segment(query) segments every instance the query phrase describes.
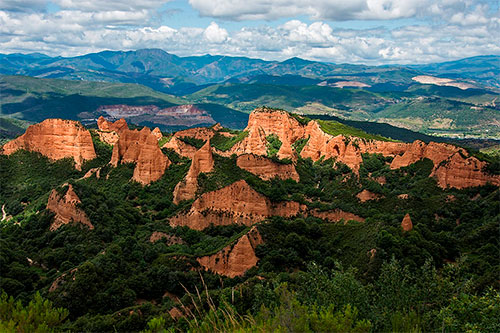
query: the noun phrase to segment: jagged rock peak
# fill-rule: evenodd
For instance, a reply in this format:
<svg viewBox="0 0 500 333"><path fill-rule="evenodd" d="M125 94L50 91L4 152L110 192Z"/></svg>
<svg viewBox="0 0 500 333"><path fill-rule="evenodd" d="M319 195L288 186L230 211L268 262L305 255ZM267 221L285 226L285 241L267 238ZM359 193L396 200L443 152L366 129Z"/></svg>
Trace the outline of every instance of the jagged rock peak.
<svg viewBox="0 0 500 333"><path fill-rule="evenodd" d="M193 156L190 168L184 180L183 180L176 185L173 195L173 202L176 204L183 200L193 199L196 193L198 186L198 175L201 173L207 173L213 170L214 162L210 140L207 141Z"/></svg>
<svg viewBox="0 0 500 333"><path fill-rule="evenodd" d="M114 145L110 164L116 167L120 163L136 163L132 179L144 185L148 184L161 178L164 174L165 170L171 163L167 156L164 155L158 145L158 141L149 128L145 127L141 130L136 130L122 129L118 142Z"/></svg>
<svg viewBox="0 0 500 333"><path fill-rule="evenodd" d="M91 136L89 131L81 125L78 121L58 119L47 119L42 122L28 127L25 133L19 137L5 144L1 149L2 154L9 155L20 149L37 152L53 160L57 160L67 158L72 158L75 162L75 167L80 171L84 161L95 159L96 155Z"/></svg>
<svg viewBox="0 0 500 333"><path fill-rule="evenodd" d="M64 196L59 194L58 190L53 189L49 197L46 208L55 213L54 219L49 230L54 231L63 225L73 222L76 223L80 223L87 226L91 230L94 228L84 211L76 205L82 202L74 191L72 185L70 184Z"/></svg>
<svg viewBox="0 0 500 333"><path fill-rule="evenodd" d="M255 266L259 260L255 253L255 248L264 242L257 228L254 226L248 233L239 238L236 242L225 247L214 255L201 257L197 259L201 266L205 268L205 270L209 270L218 274L232 278L238 276L242 276L249 269Z"/></svg>

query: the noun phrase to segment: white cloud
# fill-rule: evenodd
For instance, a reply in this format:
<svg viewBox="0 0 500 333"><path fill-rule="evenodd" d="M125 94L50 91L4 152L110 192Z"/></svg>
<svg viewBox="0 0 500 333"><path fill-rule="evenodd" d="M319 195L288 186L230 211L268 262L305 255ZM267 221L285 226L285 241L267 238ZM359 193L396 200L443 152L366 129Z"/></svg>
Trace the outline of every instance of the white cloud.
<svg viewBox="0 0 500 333"><path fill-rule="evenodd" d="M220 28L215 22L211 22L211 24L204 30L203 34L204 36L209 42L214 43L221 43L225 41L228 37L228 33L226 29Z"/></svg>
<svg viewBox="0 0 500 333"><path fill-rule="evenodd" d="M25 0L35 8L30 11L25 10L14 0L0 0L0 4L4 10L0 10L0 52L42 52L51 55L70 56L109 49L114 50L124 50L146 48L162 48L166 51L180 55L220 54L282 60L293 56L322 61L377 64L392 63L418 63L447 60L482 54L500 54L498 39L500 20L498 8L482 2L470 0L408 0L404 1L386 0L317 0L312 6L309 0L263 0L247 1L235 0L189 1L203 15L234 20L247 19L270 19L282 17L291 17L281 25L266 24L247 26L243 23L237 24L240 28L225 29L219 21L200 27L190 26L188 21L184 27L170 27L167 20L159 19L161 7L165 0L136 1L133 5L124 1L52 0L62 9L55 12L45 12L45 1ZM341 29L337 23L334 29L328 20L365 19L391 19L408 16L416 17L408 24L391 28L386 25L368 29ZM313 19L310 23L297 19L294 15L306 15Z"/></svg>

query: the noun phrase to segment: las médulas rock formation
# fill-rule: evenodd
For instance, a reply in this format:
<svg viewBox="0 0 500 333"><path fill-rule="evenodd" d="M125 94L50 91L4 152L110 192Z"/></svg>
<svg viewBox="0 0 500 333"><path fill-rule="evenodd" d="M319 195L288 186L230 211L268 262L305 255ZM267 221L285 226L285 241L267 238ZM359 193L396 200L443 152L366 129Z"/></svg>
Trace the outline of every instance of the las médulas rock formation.
<svg viewBox="0 0 500 333"><path fill-rule="evenodd" d="M482 169L486 166L486 162L481 161L474 157L469 155L467 151L461 148L448 144L431 142L428 144L417 140L411 144L409 148L400 156L396 156L391 163L391 169L395 169L407 166L424 158L430 159L434 165L431 175L436 178L439 186L443 188L451 187L462 188L485 185L488 181L500 187L500 176L490 175L486 174Z"/></svg>
<svg viewBox="0 0 500 333"><path fill-rule="evenodd" d="M401 223L401 227L405 233L406 232L411 231L413 228L413 224L409 214L407 213L404 217Z"/></svg>
<svg viewBox="0 0 500 333"><path fill-rule="evenodd" d="M166 169L170 164L168 157L164 155L158 145L158 141L149 128L145 127L141 130L135 130L123 129L120 133L119 141L114 145L110 164L116 167L120 163L136 163L132 179L144 185L157 180L162 177Z"/></svg>
<svg viewBox="0 0 500 333"><path fill-rule="evenodd" d="M9 155L20 149L37 152L53 160L57 160L65 158L70 158L74 159L76 168L80 171L84 161L91 160L97 157L94 148L90 132L86 129L77 121L57 119L47 119L40 123L29 126L24 134L17 138L5 144L1 149L4 154Z"/></svg>
<svg viewBox="0 0 500 333"><path fill-rule="evenodd" d="M152 134L156 137L158 141L161 139L162 139L163 135L161 131L158 127L155 127L153 131L152 130Z"/></svg>
<svg viewBox="0 0 500 333"><path fill-rule="evenodd" d="M283 179L292 179L298 182L299 180L299 176L295 168L294 164L284 164L275 162L270 159L266 157L252 154L244 154L237 157L237 166L254 174L264 180L269 180L276 177Z"/></svg>
<svg viewBox="0 0 500 333"><path fill-rule="evenodd" d="M179 131L174 134L175 137L179 138L186 137L190 137L201 140L206 141L210 139L215 135L216 131L213 127L197 127Z"/></svg>
<svg viewBox="0 0 500 333"><path fill-rule="evenodd" d="M64 196L60 195L56 189L53 189L49 197L46 209L56 213L49 230L54 231L63 225L73 222L76 223L80 223L87 226L92 230L94 228L84 211L76 205L82 202L81 201L74 191L72 185L70 184Z"/></svg>
<svg viewBox="0 0 500 333"><path fill-rule="evenodd" d="M201 266L208 270L231 278L244 275L247 270L255 266L259 260L255 253L255 248L264 242L257 228L254 226L249 232L240 238L234 243L225 247L214 255L201 257L197 259Z"/></svg>
<svg viewBox="0 0 500 333"><path fill-rule="evenodd" d="M273 134L277 135L282 144L277 155L280 159L289 158L295 161L297 153L292 146L299 139L308 139L300 154L302 158L310 158L314 161L321 159L336 158L337 161L344 163L357 172L362 162L362 153L380 153L386 156L394 156L403 153L408 145L404 143L357 139L352 140L341 135L333 136L323 131L317 121L309 121L307 125L303 125L286 111L276 110L265 108L258 108L250 114L248 125L244 131L248 131L248 136L224 153L225 157L234 154L240 155L252 153L258 155L267 155L267 136Z"/></svg>
<svg viewBox="0 0 500 333"><path fill-rule="evenodd" d="M434 164L434 169L431 175L437 179L438 185L444 188L449 187L461 188L484 185L489 182L500 187L500 176L489 175L482 171L486 163L468 155L467 151L452 145L432 142L428 144L418 141L411 144L396 142L390 142L347 137L341 135L333 136L324 132L317 121L309 121L305 126L285 111L261 108L255 110L250 114L248 125L245 130L249 135L226 152L217 152L224 156L250 154L267 156L267 142L266 137L271 134L276 134L282 143L277 157L295 159L297 153L293 148L293 144L299 139L308 139L300 154L302 158L310 158L314 161L331 158L348 166L357 173L363 160L362 153L377 153L394 158L390 167L394 169L409 165L423 158L430 158Z"/></svg>
<svg viewBox="0 0 500 333"><path fill-rule="evenodd" d="M97 132L99 136L101 141L111 145L115 145L119 138L119 133L123 130L128 128L126 121L122 118L114 122L114 123L107 120L102 116L100 116L97 121L98 128L99 130Z"/></svg>
<svg viewBox="0 0 500 333"><path fill-rule="evenodd" d="M210 144L210 140L207 140L205 144L193 156L190 168L184 180L178 183L175 188L173 194L173 200L174 204L178 204L180 201L185 200L193 199L196 193L198 186L198 175L201 173L207 173L213 170L214 161Z"/></svg>
<svg viewBox="0 0 500 333"><path fill-rule="evenodd" d="M186 212L182 212L170 219L170 226L187 226L193 229L202 230L208 227L212 224L217 226L222 225L241 224L249 226L266 218L274 215L286 217L292 217L305 210L305 206L293 201L289 201L277 203L272 203L268 198L254 190L244 180L240 180L232 184L221 189L214 191L205 193L195 200L190 209Z"/></svg>
<svg viewBox="0 0 500 333"><path fill-rule="evenodd" d="M169 141L165 143L162 147L163 148L173 149L176 153L184 157L186 157L192 159L197 150L196 147L186 143L175 136L172 136Z"/></svg>

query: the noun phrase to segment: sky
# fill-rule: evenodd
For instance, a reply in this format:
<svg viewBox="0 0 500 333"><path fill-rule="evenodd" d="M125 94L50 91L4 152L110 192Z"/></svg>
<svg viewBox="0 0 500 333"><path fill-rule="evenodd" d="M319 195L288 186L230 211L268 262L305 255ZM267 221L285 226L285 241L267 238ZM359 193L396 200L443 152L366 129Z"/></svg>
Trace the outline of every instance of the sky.
<svg viewBox="0 0 500 333"><path fill-rule="evenodd" d="M427 63L453 60L477 55L500 54L500 19L499 0L283 0L137 0L133 1L105 0L0 0L0 53L42 53L52 56L73 56L106 50L133 50L145 48L159 48L180 56L212 54L249 57L270 60L283 60L293 57L336 63L350 63L374 65Z"/></svg>

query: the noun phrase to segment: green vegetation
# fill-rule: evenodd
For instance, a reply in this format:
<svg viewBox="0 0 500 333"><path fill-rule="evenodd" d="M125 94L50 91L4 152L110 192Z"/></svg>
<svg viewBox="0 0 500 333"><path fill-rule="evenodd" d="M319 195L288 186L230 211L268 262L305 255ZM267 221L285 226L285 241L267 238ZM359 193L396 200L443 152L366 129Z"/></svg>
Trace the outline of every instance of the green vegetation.
<svg viewBox="0 0 500 333"><path fill-rule="evenodd" d="M279 138L276 134L271 134L266 137L267 145L267 156L271 158L276 156L278 152L281 147L282 143Z"/></svg>
<svg viewBox="0 0 500 333"><path fill-rule="evenodd" d="M227 136L217 133L212 137L211 142L211 146L212 146L221 151L227 151L231 149L234 145L241 141L248 136L248 132L246 131L238 131L240 132L232 133L233 134L237 134L233 136Z"/></svg>
<svg viewBox="0 0 500 333"><path fill-rule="evenodd" d="M201 139L198 139L193 137L187 136L183 136L185 137L178 137L178 139L186 143L199 149L204 145L205 141Z"/></svg>
<svg viewBox="0 0 500 333"><path fill-rule="evenodd" d="M300 154L302 150L307 143L309 139L310 138L302 138L295 141L292 146L297 153L298 154Z"/></svg>
<svg viewBox="0 0 500 333"><path fill-rule="evenodd" d="M390 141L395 141L390 139L377 135L370 134L356 128L348 126L338 122L322 120L318 120L321 129L326 133L335 136L340 135L356 137L369 140Z"/></svg>
<svg viewBox="0 0 500 333"><path fill-rule="evenodd" d="M171 137L172 136L163 136L158 142L159 147L163 147L163 145L170 141Z"/></svg>

